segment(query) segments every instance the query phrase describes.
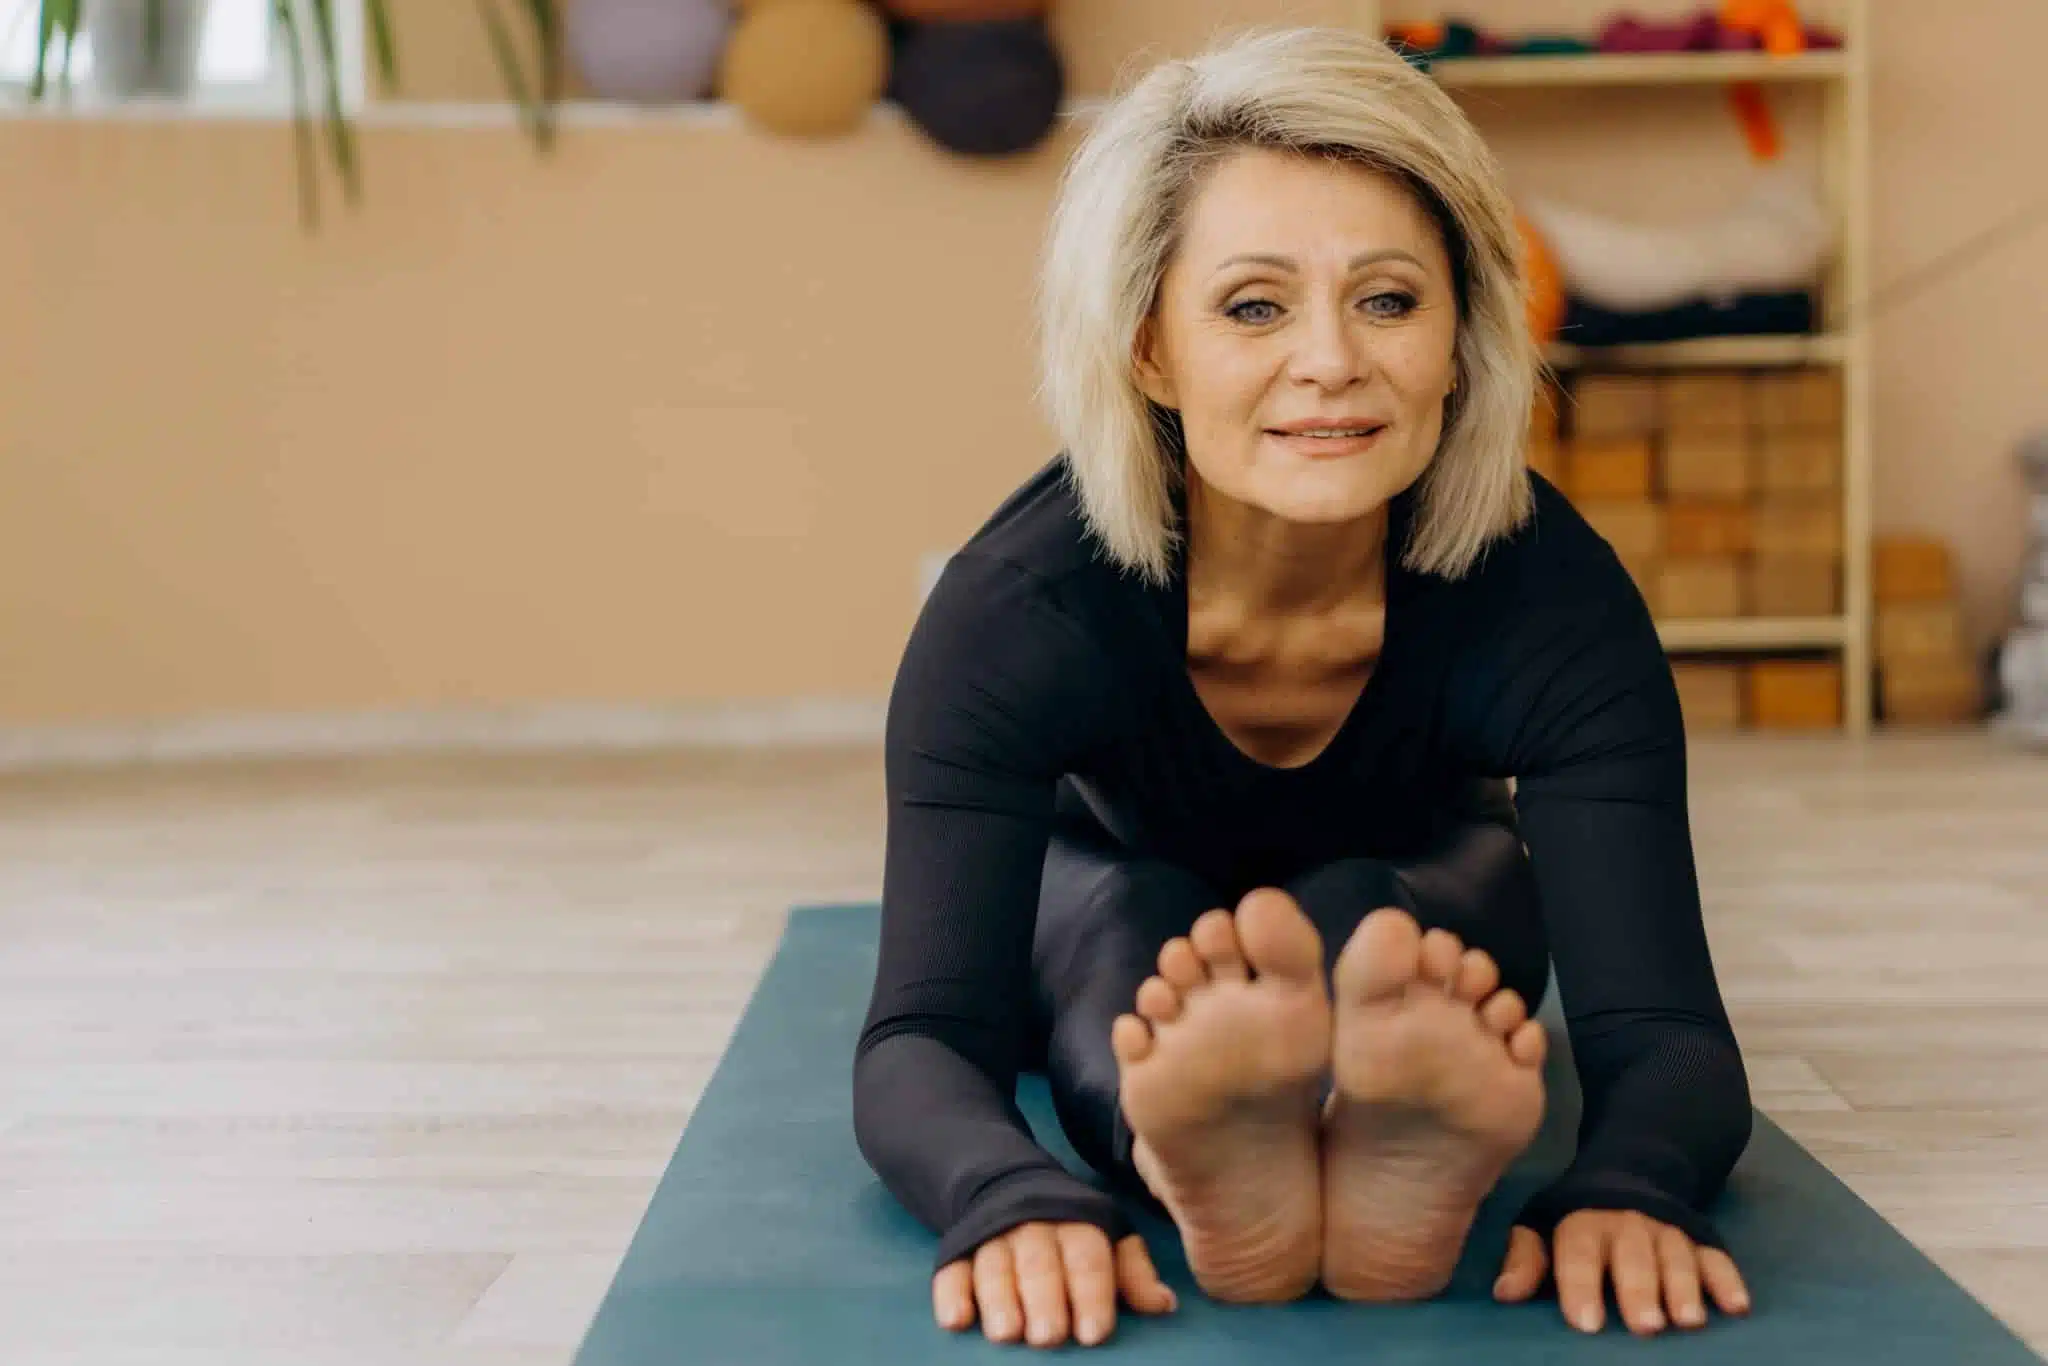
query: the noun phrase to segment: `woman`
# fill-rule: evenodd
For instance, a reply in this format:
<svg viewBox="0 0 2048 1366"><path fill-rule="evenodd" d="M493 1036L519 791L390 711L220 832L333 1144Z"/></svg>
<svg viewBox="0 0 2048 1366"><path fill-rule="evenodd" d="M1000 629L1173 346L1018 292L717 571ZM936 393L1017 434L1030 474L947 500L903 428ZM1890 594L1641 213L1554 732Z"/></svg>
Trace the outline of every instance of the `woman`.
<svg viewBox="0 0 2048 1366"><path fill-rule="evenodd" d="M1569 1322L1599 1331L1609 1281L1629 1329L1646 1334L1748 1307L1742 1281L1704 1213L1749 1139L1748 1083L1709 959L1690 844L1681 712L1653 622L1617 558L1553 488L1526 473L1522 447L1538 365L1524 321L1514 213L1479 137L1436 85L1373 39L1341 31L1265 30L1153 72L1104 112L1067 170L1051 226L1042 287L1043 389L1064 453L1010 496L943 573L910 639L890 705L886 765L890 811L880 963L854 1070L856 1139L888 1190L940 1236L932 1304L941 1325L1041 1345L1102 1342L1119 1311L1173 1308L1119 1197L1153 1201L1176 1222L1202 1291L1223 1301L1422 1299L1446 1284L1479 1204L1532 1137L1543 1109L1541 996L1554 961L1586 1104L1571 1168L1519 1211L1495 1296L1520 1301L1552 1281ZM1076 1179L1035 1143L1013 1100L1024 1067L1044 1068L1066 1133L1107 1189Z"/></svg>

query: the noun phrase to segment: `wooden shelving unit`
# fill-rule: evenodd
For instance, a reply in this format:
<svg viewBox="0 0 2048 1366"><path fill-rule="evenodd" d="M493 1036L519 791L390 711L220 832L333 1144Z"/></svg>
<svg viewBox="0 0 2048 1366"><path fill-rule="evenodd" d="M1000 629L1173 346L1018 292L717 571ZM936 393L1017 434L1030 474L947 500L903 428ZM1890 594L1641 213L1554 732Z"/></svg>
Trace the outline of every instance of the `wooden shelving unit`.
<svg viewBox="0 0 2048 1366"><path fill-rule="evenodd" d="M1432 63L1432 75L1449 90L1605 88L1665 91L1690 88L1709 96L1741 81L1816 87L1820 98L1823 195L1837 230L1837 248L1819 285L1821 333L1810 336L1717 337L1662 344L1597 347L1557 344L1546 349L1546 361L1563 377L1585 372L1831 369L1841 378L1841 612L1825 617L1745 617L1660 620L1660 636L1673 655L1831 655L1842 664L1844 727L1850 734L1866 734L1873 721L1871 571L1870 564L1872 476L1870 338L1855 303L1868 297L1870 276L1869 0L1837 0L1821 18L1844 35L1843 48L1783 56L1756 52L1455 58Z"/></svg>
<svg viewBox="0 0 2048 1366"><path fill-rule="evenodd" d="M1447 88L1559 86L1626 86L1721 85L1733 82L1806 82L1846 80L1852 67L1852 57L1846 50L1826 50L1782 56L1751 52L1622 55L1616 54L1456 58L1435 62L1431 73Z"/></svg>

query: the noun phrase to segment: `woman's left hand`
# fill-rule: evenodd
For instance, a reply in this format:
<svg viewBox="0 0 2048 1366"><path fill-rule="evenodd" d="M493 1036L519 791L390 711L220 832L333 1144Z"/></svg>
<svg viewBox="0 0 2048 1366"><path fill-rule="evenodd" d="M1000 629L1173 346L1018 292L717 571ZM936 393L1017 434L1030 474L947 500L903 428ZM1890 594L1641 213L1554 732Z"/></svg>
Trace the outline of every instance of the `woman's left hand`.
<svg viewBox="0 0 2048 1366"><path fill-rule="evenodd" d="M1555 1227L1554 1240L1558 1301L1567 1321L1584 1332L1599 1332L1605 1319L1605 1283L1610 1274L1622 1316L1630 1329L1643 1337L1661 1332L1669 1321L1691 1329L1706 1324L1702 1288L1725 1314L1746 1314L1750 1306L1749 1294L1731 1257L1716 1249L1698 1246L1680 1229L1633 1211L1581 1210L1567 1216ZM1549 1262L1542 1237L1528 1227L1514 1226L1495 1294L1498 1301L1515 1302L1528 1299L1541 1283Z"/></svg>

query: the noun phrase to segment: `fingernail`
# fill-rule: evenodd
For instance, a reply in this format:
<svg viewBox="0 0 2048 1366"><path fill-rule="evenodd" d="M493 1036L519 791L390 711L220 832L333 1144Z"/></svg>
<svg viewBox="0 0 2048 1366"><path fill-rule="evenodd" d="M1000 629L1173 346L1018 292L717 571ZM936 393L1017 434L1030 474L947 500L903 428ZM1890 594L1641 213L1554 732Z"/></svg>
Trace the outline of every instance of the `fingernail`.
<svg viewBox="0 0 2048 1366"><path fill-rule="evenodd" d="M987 1324L991 1334L997 1336L1008 1336L1013 1330L1013 1323L1005 1314L999 1313L987 1315Z"/></svg>
<svg viewBox="0 0 2048 1366"><path fill-rule="evenodd" d="M1750 1307L1749 1298L1744 1294L1738 1294L1733 1297L1733 1304L1737 1312L1747 1312Z"/></svg>
<svg viewBox="0 0 2048 1366"><path fill-rule="evenodd" d="M1166 1299L1167 1307L1169 1312L1176 1311L1179 1306L1178 1295L1169 1288L1166 1291Z"/></svg>
<svg viewBox="0 0 2048 1366"><path fill-rule="evenodd" d="M1598 1311L1589 1308L1580 1311L1576 1318L1577 1327L1582 1331L1590 1333L1598 1331L1601 1324L1601 1317Z"/></svg>
<svg viewBox="0 0 2048 1366"><path fill-rule="evenodd" d="M1105 1327L1099 1319L1091 1317L1082 1319L1078 1335L1085 1344L1092 1345L1100 1341L1105 1334Z"/></svg>
<svg viewBox="0 0 2048 1366"><path fill-rule="evenodd" d="M1651 1310L1640 1316L1641 1330L1645 1332L1657 1332L1662 1330L1667 1324L1661 1311Z"/></svg>
<svg viewBox="0 0 2048 1366"><path fill-rule="evenodd" d="M1680 1322L1687 1326L1698 1326L1704 1322L1705 1316L1703 1308L1698 1305L1686 1305L1679 1312Z"/></svg>

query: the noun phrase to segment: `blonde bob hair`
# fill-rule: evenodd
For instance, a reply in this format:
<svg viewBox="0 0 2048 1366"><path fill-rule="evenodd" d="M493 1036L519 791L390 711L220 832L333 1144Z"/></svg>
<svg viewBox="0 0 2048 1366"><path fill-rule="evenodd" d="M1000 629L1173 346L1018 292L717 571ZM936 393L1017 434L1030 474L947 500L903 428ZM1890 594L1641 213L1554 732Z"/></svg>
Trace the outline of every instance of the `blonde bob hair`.
<svg viewBox="0 0 2048 1366"><path fill-rule="evenodd" d="M1153 403L1138 387L1133 346L1180 239L1183 218L1207 171L1238 149L1259 147L1360 163L1406 183L1442 230L1459 288L1456 375L1437 452L1416 486L1416 511L1401 562L1414 570L1456 579L1474 566L1491 541L1521 525L1532 509L1523 449L1541 357L1528 327L1519 222L1494 158L1466 116L1435 82L1372 35L1338 28L1258 26L1189 59L1162 62L1105 106L1062 174L1043 249L1037 303L1041 401L1057 434L1086 519L1112 560L1156 583L1167 579L1177 538L1178 415Z"/></svg>

